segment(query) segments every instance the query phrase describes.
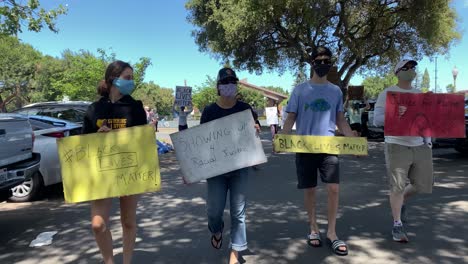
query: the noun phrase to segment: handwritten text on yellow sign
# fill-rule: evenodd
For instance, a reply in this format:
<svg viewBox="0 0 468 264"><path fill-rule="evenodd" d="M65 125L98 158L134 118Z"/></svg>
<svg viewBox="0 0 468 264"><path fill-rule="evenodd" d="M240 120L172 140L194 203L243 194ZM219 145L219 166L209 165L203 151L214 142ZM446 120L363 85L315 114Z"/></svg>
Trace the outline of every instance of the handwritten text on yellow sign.
<svg viewBox="0 0 468 264"><path fill-rule="evenodd" d="M274 143L275 151L282 152L307 153L323 153L341 155L368 155L368 147L366 138L360 137L347 137L325 136L311 136L289 135L278 134L275 138Z"/></svg>
<svg viewBox="0 0 468 264"><path fill-rule="evenodd" d="M96 133L59 139L57 143L63 181L64 193L66 202L79 202L106 198L124 196L160 190L160 175L154 130L151 126L139 126L116 130L106 133Z"/></svg>

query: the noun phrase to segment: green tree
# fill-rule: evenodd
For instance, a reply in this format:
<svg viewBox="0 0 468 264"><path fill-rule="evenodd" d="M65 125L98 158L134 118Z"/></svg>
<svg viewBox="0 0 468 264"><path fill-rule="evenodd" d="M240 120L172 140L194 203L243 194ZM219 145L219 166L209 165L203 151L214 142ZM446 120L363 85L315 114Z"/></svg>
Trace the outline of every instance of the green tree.
<svg viewBox="0 0 468 264"><path fill-rule="evenodd" d="M445 53L454 42L461 37L456 24L457 15L449 0L439 0L425 1L421 0L399 1L368 1L318 0L314 1L300 0L247 0L243 1L233 0L189 0L186 5L189 12L188 20L197 27L192 34L201 51L208 52L221 61L231 60L235 68L260 73L264 70L277 70L281 73L288 69L295 71L307 64L312 65L311 51L315 46L324 45L331 47L336 55L339 76L343 87L347 85L354 74L359 71L385 72L400 59L403 54L411 55L417 59L437 53Z"/></svg>
<svg viewBox="0 0 468 264"><path fill-rule="evenodd" d="M381 92L386 88L397 84L398 80L394 73L393 72L387 74L383 76L379 76L369 77L365 78L362 83L365 89L365 96L369 98L373 98L376 99L380 92Z"/></svg>
<svg viewBox="0 0 468 264"><path fill-rule="evenodd" d="M453 93L455 90L455 88L453 84L448 84L446 87L447 94L448 93Z"/></svg>
<svg viewBox="0 0 468 264"><path fill-rule="evenodd" d="M174 91L169 88L162 88L158 85L151 81L148 83L142 83L139 88L131 95L136 99L141 100L145 106L149 106L151 108L156 108L159 115L172 115L172 109L174 101Z"/></svg>
<svg viewBox="0 0 468 264"><path fill-rule="evenodd" d="M1 85L0 90L0 111L6 111L6 106L14 100L15 104L13 108L20 108L24 102L30 102L29 93L32 87L32 81L35 75L37 63L38 63L42 55L31 46L20 42L17 38L8 36L0 36L0 81Z"/></svg>
<svg viewBox="0 0 468 264"><path fill-rule="evenodd" d="M34 102L55 101L63 99L63 91L57 88L55 84L61 80L64 76L65 70L64 66L64 62L60 59L49 56L43 56L37 65L35 76L32 82L32 89L29 94L32 103Z"/></svg>
<svg viewBox="0 0 468 264"><path fill-rule="evenodd" d="M254 108L259 109L261 109L265 107L265 101L264 97L262 93L245 87L243 85L239 85L239 90L238 92L241 96L243 101L249 104Z"/></svg>
<svg viewBox="0 0 468 264"><path fill-rule="evenodd" d="M55 22L58 16L62 15L67 13L67 8L61 5L54 9L47 10L42 7L41 6L38 0L28 0L26 4L25 1L11 0L0 0L0 35L17 35L18 32L22 32L22 26L27 24L28 30L37 32L41 31L44 26L47 26L52 32L58 32Z"/></svg>
<svg viewBox="0 0 468 264"><path fill-rule="evenodd" d="M216 101L218 97L216 87L216 79L212 77L208 76L207 75L207 79L202 85L195 87L195 88L192 95L192 101L193 105L199 109L202 112L205 107L210 104Z"/></svg>
<svg viewBox="0 0 468 264"><path fill-rule="evenodd" d="M430 89L430 80L429 73L427 69L428 68L426 68L423 75L421 85L421 91L426 92L428 92Z"/></svg>
<svg viewBox="0 0 468 264"><path fill-rule="evenodd" d="M152 63L150 58L147 57L143 57L139 59L139 61L133 66L134 70L134 73L135 89L138 90L142 84L143 84L146 70Z"/></svg>
<svg viewBox="0 0 468 264"><path fill-rule="evenodd" d="M67 96L72 100L85 100L94 101L97 97L97 85L104 77L105 70L108 64L108 62L102 60L89 51L83 50L76 52L69 50L65 50L62 54L62 61L64 69L63 76L59 79L55 80L53 86L60 91L63 96Z"/></svg>

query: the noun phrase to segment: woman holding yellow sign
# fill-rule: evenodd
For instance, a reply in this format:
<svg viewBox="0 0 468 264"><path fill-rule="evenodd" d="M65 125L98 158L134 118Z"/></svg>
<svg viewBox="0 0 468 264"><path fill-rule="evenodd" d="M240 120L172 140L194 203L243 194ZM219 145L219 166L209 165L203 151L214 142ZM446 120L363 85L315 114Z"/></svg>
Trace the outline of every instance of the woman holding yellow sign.
<svg viewBox="0 0 468 264"><path fill-rule="evenodd" d="M83 126L83 134L87 134L99 132L108 132L114 129L117 129L141 125L145 125L147 122L146 114L141 101L134 100L130 95L134 89L133 73L133 69L128 63L120 61L114 61L107 67L104 80L99 83L98 92L101 96L99 100L90 105L85 116ZM108 227L112 198L108 198L91 201L92 228L100 251L106 264L114 263L113 254L112 236ZM135 243L136 233L136 211L138 195L119 197L120 201L121 220L123 231L123 264L130 264Z"/></svg>

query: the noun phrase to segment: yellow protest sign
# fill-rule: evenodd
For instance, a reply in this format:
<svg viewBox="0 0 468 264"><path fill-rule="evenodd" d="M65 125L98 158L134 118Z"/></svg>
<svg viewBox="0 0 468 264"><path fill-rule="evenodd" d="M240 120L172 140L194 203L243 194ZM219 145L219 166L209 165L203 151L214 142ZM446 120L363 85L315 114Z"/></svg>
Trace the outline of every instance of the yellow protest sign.
<svg viewBox="0 0 468 264"><path fill-rule="evenodd" d="M98 133L62 138L57 140L59 157L60 161L65 201L72 203L137 194L159 190L161 185L159 166L154 129L150 126L138 126L113 131L106 133Z"/></svg>
<svg viewBox="0 0 468 264"><path fill-rule="evenodd" d="M323 153L341 155L368 155L368 150L367 139L362 137L348 137L326 136L311 136L289 135L279 134L275 136L274 147L275 151L280 152L309 153Z"/></svg>

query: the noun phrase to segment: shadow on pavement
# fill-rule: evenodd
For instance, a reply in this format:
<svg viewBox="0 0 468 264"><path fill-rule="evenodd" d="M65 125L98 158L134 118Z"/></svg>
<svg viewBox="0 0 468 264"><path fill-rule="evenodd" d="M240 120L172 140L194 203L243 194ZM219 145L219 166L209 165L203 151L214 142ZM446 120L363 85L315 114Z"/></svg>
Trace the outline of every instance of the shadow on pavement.
<svg viewBox="0 0 468 264"><path fill-rule="evenodd" d="M434 159L436 181L433 195L419 195L409 203L409 222L407 226L411 243L399 244L391 241L390 233L392 222L387 196L387 184L382 143L370 142L369 157L341 157L341 188L340 207L337 231L339 236L349 244L350 254L346 257L336 257L328 247L312 248L307 245L305 238L308 231L307 217L303 205L302 192L296 189L294 154L273 154L268 132L262 134L269 162L251 171L248 194L247 221L247 232L250 250L243 256L247 263L461 263L467 263L468 246L465 239L468 234L468 204L467 179L468 163L465 158L449 150L435 150ZM227 263L230 225L227 208L225 216L226 225L223 248L218 251L211 248L205 209L205 182L188 185L182 183L180 172L174 152L160 156L163 188L161 192L145 194L141 198L138 209L139 227L133 263ZM89 203L65 204L59 199L51 199L13 210L2 210L0 248L0 263L99 263L100 257L90 229ZM111 223L117 264L122 262L122 237L117 203L115 199ZM29 248L27 244L41 232L59 230L52 245L39 248ZM318 194L318 218L323 237L326 233L326 191L320 182Z"/></svg>

